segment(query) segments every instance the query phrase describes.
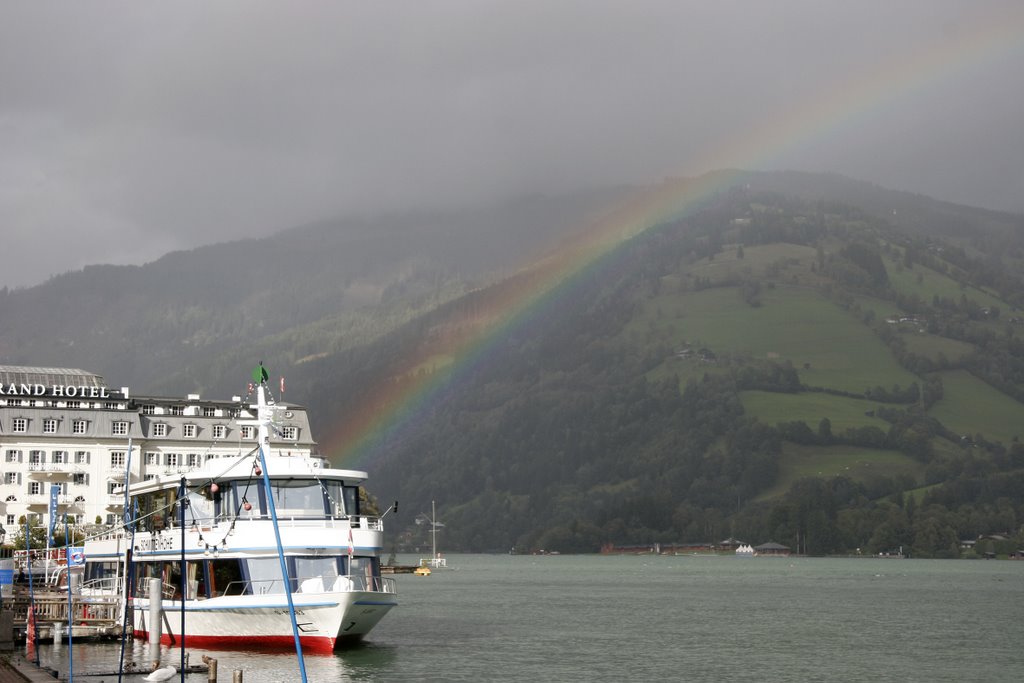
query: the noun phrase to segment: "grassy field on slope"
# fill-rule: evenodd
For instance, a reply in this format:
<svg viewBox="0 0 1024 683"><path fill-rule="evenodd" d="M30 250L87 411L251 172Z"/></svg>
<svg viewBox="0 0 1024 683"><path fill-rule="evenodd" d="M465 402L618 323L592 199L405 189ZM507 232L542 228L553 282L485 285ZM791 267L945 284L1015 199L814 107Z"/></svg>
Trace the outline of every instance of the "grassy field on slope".
<svg viewBox="0 0 1024 683"><path fill-rule="evenodd" d="M919 379L899 365L882 342L856 318L811 289L779 286L760 292L760 306L755 307L745 302L738 287L724 287L678 293L664 293L647 301L642 313L633 320L626 332L639 343L663 342L678 348L684 345L709 348L718 355L729 354L793 362L804 384L859 393L876 386L908 385Z"/></svg>
<svg viewBox="0 0 1024 683"><path fill-rule="evenodd" d="M808 477L828 478L842 475L856 481L863 481L875 477L896 477L906 475L918 482L924 481L924 465L897 451L868 449L851 446L804 446L791 443L785 443L775 484L757 497L758 501L768 499L784 494L797 480Z"/></svg>
<svg viewBox="0 0 1024 683"><path fill-rule="evenodd" d="M850 398L815 392L804 392L797 394L789 394L761 391L743 391L740 395L745 411L750 415L769 425L798 420L804 421L812 430L817 431L818 425L823 418L829 419L833 433L839 433L849 428L875 426L887 433L890 425L882 419L865 414L875 410L879 404L871 401Z"/></svg>
<svg viewBox="0 0 1024 683"><path fill-rule="evenodd" d="M941 373L944 397L929 409L929 415L938 419L948 428L962 435L972 435L980 433L988 440L997 440L1008 446L1015 437L1024 436L1024 405L1016 401L965 371L952 371Z"/></svg>
<svg viewBox="0 0 1024 683"><path fill-rule="evenodd" d="M931 303L933 296L959 301L963 296L983 307L995 306L1008 310L1008 305L989 293L975 287L964 286L947 276L919 264L910 269L905 268L886 260L886 268L891 286L896 290L906 295L915 294L927 303Z"/></svg>

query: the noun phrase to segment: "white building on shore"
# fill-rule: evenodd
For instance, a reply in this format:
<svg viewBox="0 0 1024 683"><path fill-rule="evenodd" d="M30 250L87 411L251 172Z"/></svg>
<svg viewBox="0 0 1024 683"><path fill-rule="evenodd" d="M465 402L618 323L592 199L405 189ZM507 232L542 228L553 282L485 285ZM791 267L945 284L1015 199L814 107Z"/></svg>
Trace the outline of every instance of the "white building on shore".
<svg viewBox="0 0 1024 683"><path fill-rule="evenodd" d="M206 400L195 394L180 398L131 395L128 387L109 388L101 376L76 369L0 366L0 520L11 540L23 516L32 520L34 526L50 523L51 486L60 486L55 506L58 522L65 514L77 524L113 524L121 519L126 481L139 482L161 475L188 471L211 459L235 457L251 453L256 447L255 427L238 425L235 418L252 418L256 411L239 395L227 400ZM309 458L317 452L304 407L277 401L277 432L272 435L269 454Z"/></svg>

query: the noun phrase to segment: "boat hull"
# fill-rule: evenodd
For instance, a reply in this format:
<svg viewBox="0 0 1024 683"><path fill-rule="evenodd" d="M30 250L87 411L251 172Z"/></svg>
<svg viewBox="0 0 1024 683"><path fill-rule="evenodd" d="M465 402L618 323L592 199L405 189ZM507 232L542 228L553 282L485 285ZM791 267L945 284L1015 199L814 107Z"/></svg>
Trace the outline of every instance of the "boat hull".
<svg viewBox="0 0 1024 683"><path fill-rule="evenodd" d="M235 596L185 602L185 640L187 645L210 648L239 649L294 648L294 636L288 605L284 595L267 596ZM347 592L295 596L296 624L303 650L330 652L343 642L358 641L369 632L397 602L393 594L374 592ZM166 644L178 645L181 628L181 602L164 600L160 642ZM135 637L150 639L149 600L135 599L133 623Z"/></svg>

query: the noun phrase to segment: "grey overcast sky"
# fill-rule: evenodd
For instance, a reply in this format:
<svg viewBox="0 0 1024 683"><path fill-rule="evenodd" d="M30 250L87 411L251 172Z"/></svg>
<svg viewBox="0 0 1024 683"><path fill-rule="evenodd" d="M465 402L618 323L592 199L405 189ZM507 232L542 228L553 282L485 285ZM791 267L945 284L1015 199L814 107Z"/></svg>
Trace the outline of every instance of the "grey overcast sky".
<svg viewBox="0 0 1024 683"><path fill-rule="evenodd" d="M527 192L556 192L604 184L657 182L667 175L689 175L724 167L824 170L957 202L1024 212L1024 3L1019 0L728 0L699 2L684 0L483 0L131 2L6 2L0 5L0 230L3 255L1 285L26 286L91 263L144 263L172 250L272 232L327 216L445 206L475 205Z"/></svg>

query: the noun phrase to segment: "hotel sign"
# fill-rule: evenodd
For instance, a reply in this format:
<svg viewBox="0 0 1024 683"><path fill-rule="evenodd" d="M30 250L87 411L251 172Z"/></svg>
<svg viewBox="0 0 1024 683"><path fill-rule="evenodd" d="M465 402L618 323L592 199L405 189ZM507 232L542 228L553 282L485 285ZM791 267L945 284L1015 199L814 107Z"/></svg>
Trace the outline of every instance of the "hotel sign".
<svg viewBox="0 0 1024 683"><path fill-rule="evenodd" d="M0 382L0 396L47 396L77 398L108 398L110 395L107 387L64 385L52 385L48 386L37 383L4 384Z"/></svg>

